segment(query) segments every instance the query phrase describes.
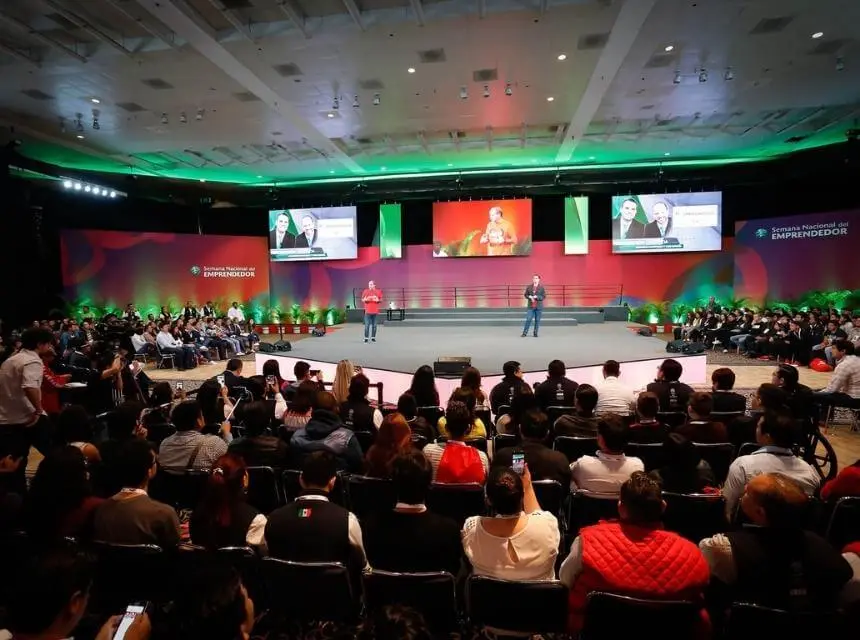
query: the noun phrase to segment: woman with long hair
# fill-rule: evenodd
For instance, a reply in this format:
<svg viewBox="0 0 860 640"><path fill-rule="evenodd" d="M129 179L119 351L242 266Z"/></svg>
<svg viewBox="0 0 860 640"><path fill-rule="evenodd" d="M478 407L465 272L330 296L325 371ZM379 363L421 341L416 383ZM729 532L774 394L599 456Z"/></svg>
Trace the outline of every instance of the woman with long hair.
<svg viewBox="0 0 860 640"><path fill-rule="evenodd" d="M352 362L346 359L338 361L331 391L339 403L346 402L349 390L349 386L352 379L356 374L356 370Z"/></svg>
<svg viewBox="0 0 860 640"><path fill-rule="evenodd" d="M473 393L475 397L477 410L488 409L489 407L486 394L482 391L482 380L480 371L477 368L469 366L464 371L461 380L460 388L470 389Z"/></svg>
<svg viewBox="0 0 860 640"><path fill-rule="evenodd" d="M316 396L319 391L319 387L317 383L309 380L304 380L297 388L293 400L289 403L287 412L284 415L283 420L284 426L288 432L292 432L305 427L310 419L313 408L316 403Z"/></svg>
<svg viewBox="0 0 860 640"><path fill-rule="evenodd" d="M245 464L241 456L233 453L227 453L219 458L215 463L205 486L200 503L193 512L190 522L190 534L193 543L211 550L231 546L249 546L265 550L264 532L267 521L266 517L244 501L249 480Z"/></svg>
<svg viewBox="0 0 860 640"><path fill-rule="evenodd" d="M221 425L225 420L227 415L231 414L234 405L228 396L228 390L226 386L222 387L216 380L207 380L199 387L196 398L201 407L206 428L204 429L215 428L216 432L221 429Z"/></svg>
<svg viewBox="0 0 860 640"><path fill-rule="evenodd" d="M440 399L438 391L435 384L435 375L432 367L428 365L423 365L415 371L409 390L406 392L415 397L418 407L440 406Z"/></svg>
<svg viewBox="0 0 860 640"><path fill-rule="evenodd" d="M66 537L90 538L92 518L95 509L104 499L93 496L86 460L81 450L73 446L62 446L48 453L39 465L25 500L24 509L26 530L31 538L41 541L57 540Z"/></svg>
<svg viewBox="0 0 860 640"><path fill-rule="evenodd" d="M277 386L277 390L281 389L285 383L285 380L281 377L278 360L270 359L263 364L262 374L268 381L268 376L274 376Z"/></svg>
<svg viewBox="0 0 860 640"><path fill-rule="evenodd" d="M369 449L365 458L365 474L372 477L383 478L390 478L393 460L402 453L408 452L412 448L411 435L411 430L405 417L397 412L387 415L383 420L374 443Z"/></svg>

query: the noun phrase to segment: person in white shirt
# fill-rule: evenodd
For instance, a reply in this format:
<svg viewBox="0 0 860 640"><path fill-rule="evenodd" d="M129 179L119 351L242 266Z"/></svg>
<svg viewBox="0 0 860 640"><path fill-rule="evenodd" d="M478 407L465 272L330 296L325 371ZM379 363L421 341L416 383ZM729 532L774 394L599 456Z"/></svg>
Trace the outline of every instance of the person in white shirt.
<svg viewBox="0 0 860 640"><path fill-rule="evenodd" d="M845 339L834 341L831 347L833 356L837 363L832 377L827 387L815 394L815 400L820 404L827 406L860 408L860 357L856 356L854 344Z"/></svg>
<svg viewBox="0 0 860 640"><path fill-rule="evenodd" d="M617 499L622 485L634 471L644 471L644 464L640 458L626 456L623 451L629 440L629 428L619 416L607 415L598 420L598 444L599 450L595 456L583 456L571 464L571 491L580 490L596 496Z"/></svg>
<svg viewBox="0 0 860 640"><path fill-rule="evenodd" d="M231 306L227 313L227 317L232 320L241 324L245 322L245 317L243 312L241 308L239 308L238 302L234 301Z"/></svg>
<svg viewBox="0 0 860 640"><path fill-rule="evenodd" d="M800 432L790 412L768 411L760 417L756 431L756 440L762 447L751 454L738 457L731 463L722 492L725 500L727 517L731 520L735 513L737 505L749 480L758 475L766 473L780 473L796 481L808 495L813 495L821 483L821 477L811 465L793 454L792 448L795 444Z"/></svg>
<svg viewBox="0 0 860 640"><path fill-rule="evenodd" d="M185 345L171 334L171 327L170 323L164 323L156 338L156 343L159 350L165 354L173 354L177 360L176 365L178 370L182 370L192 368L195 361L195 353L192 345Z"/></svg>
<svg viewBox="0 0 860 640"><path fill-rule="evenodd" d="M558 552L560 537L557 519L553 514L541 510L533 489L528 466L524 465L522 477L508 467L497 467L491 470L486 486L486 498L491 508L497 515L493 517L473 516L466 520L461 534L464 552L472 567L474 574L515 581L536 580L548 581L555 579L555 563Z"/></svg>
<svg viewBox="0 0 860 640"><path fill-rule="evenodd" d="M619 378L620 374L620 364L614 360L607 360L603 367L603 382L594 385L598 392L598 399L594 414L598 415L610 413L624 416L629 415L635 410L636 398L633 390L622 383Z"/></svg>

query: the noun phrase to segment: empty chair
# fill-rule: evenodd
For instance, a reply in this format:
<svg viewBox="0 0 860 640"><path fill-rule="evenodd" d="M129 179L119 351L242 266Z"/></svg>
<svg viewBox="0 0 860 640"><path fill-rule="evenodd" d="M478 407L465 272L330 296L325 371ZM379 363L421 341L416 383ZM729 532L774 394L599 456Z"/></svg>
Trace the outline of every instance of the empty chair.
<svg viewBox="0 0 860 640"><path fill-rule="evenodd" d="M438 633L454 632L460 628L461 622L457 600L455 577L446 572L410 573L395 573L375 569L371 572L364 574L362 579L365 605L368 613L373 613L388 605L396 604L410 607L420 612L431 630Z"/></svg>
<svg viewBox="0 0 860 640"><path fill-rule="evenodd" d="M624 448L625 455L629 457L636 457L642 460L646 472L660 468L663 464L663 447L662 443L648 443L644 444L638 443L628 443Z"/></svg>
<svg viewBox="0 0 860 640"><path fill-rule="evenodd" d="M666 530L672 531L695 543L703 539L728 530L728 524L725 514L725 501L720 494L683 494L664 491L662 495L667 505L663 515L663 523Z"/></svg>
<svg viewBox="0 0 860 640"><path fill-rule="evenodd" d="M391 480L364 476L352 475L347 478L347 493L349 510L360 518L364 518L371 514L392 510L396 503L395 489Z"/></svg>
<svg viewBox="0 0 860 640"><path fill-rule="evenodd" d="M249 478L247 494L247 502L263 514L269 513L284 503L282 496L279 480L274 469L266 466L246 467Z"/></svg>
<svg viewBox="0 0 860 640"><path fill-rule="evenodd" d="M593 592L588 595L583 629L580 636L582 640L615 640L626 637L663 638L694 638L701 635L702 622L700 614L700 605L686 601L653 600L600 592Z"/></svg>
<svg viewBox="0 0 860 640"><path fill-rule="evenodd" d="M729 468L734 458L734 445L730 443L693 443L702 460L709 464L716 480L719 485L723 484L727 477Z"/></svg>
<svg viewBox="0 0 860 640"><path fill-rule="evenodd" d="M598 449L597 437L556 436L552 448L565 454L569 462L573 462L586 455L594 455Z"/></svg>
<svg viewBox="0 0 860 640"><path fill-rule="evenodd" d="M483 408L485 409L475 409L474 414L475 414L475 418L480 420L484 424L487 431L488 436L495 431L494 428L494 424L492 420L492 415L490 409Z"/></svg>
<svg viewBox="0 0 860 640"><path fill-rule="evenodd" d="M476 484L449 484L433 483L428 493L426 504L431 511L449 517L462 526L467 518L476 515L483 515L486 511L483 486Z"/></svg>
<svg viewBox="0 0 860 640"><path fill-rule="evenodd" d="M657 420L665 424L671 428L676 428L681 426L687 422L687 414L684 412L659 412L657 415Z"/></svg>
<svg viewBox="0 0 860 640"><path fill-rule="evenodd" d="M352 585L348 571L341 563L308 563L289 561L266 557L261 562L261 573L265 594L264 606L284 620L299 621L353 622L357 617L359 612L359 599L354 597Z"/></svg>
<svg viewBox="0 0 860 640"><path fill-rule="evenodd" d="M748 603L735 603L731 606L724 632L724 637L734 640L760 640L763 630L772 638L832 638L845 637L842 627L843 618L835 611L797 613Z"/></svg>
<svg viewBox="0 0 860 640"><path fill-rule="evenodd" d="M467 608L470 620L473 625L530 635L566 632L567 626L568 591L559 581L508 581L482 576L473 576L468 579L466 588Z"/></svg>

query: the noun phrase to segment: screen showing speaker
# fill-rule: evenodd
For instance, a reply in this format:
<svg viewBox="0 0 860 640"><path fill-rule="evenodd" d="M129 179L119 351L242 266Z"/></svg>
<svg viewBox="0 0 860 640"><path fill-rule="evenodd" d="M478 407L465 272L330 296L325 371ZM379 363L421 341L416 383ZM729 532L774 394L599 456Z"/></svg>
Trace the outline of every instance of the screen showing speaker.
<svg viewBox="0 0 860 640"><path fill-rule="evenodd" d="M433 256L438 258L504 256L523 256L531 254L532 201L528 199L437 202L433 204Z"/></svg>
<svg viewBox="0 0 860 640"><path fill-rule="evenodd" d="M341 207L269 210L269 252L271 261L302 261L356 259L357 253L356 207L352 206Z"/></svg>
<svg viewBox="0 0 860 640"><path fill-rule="evenodd" d="M613 196L612 201L612 247L614 253L654 253L677 252L716 251L721 250L722 192L689 192L683 193L646 194L626 196Z"/></svg>

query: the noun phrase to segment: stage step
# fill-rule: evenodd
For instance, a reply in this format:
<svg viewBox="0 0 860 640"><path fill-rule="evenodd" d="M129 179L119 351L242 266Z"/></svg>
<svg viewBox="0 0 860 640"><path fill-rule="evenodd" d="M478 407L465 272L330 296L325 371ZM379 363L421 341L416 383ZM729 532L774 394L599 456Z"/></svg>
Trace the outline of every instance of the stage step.
<svg viewBox="0 0 860 640"><path fill-rule="evenodd" d="M383 324L389 328L400 326L409 327L450 327L454 328L473 327L522 327L525 318L501 318L497 317L485 318L479 318L464 316L457 318L437 318L411 319L407 316L406 322L388 321ZM572 327L578 324L577 319L565 318L553 318L547 319L541 318L541 327L550 326L557 326Z"/></svg>
<svg viewBox="0 0 860 640"><path fill-rule="evenodd" d="M433 327L444 326L459 327L490 326L522 326L525 315L525 309L491 309L485 308L471 309L424 309L406 310L405 321L386 321L387 326ZM605 322L604 314L599 311L573 311L562 308L546 308L542 313L541 326L575 326L579 324L595 324Z"/></svg>

